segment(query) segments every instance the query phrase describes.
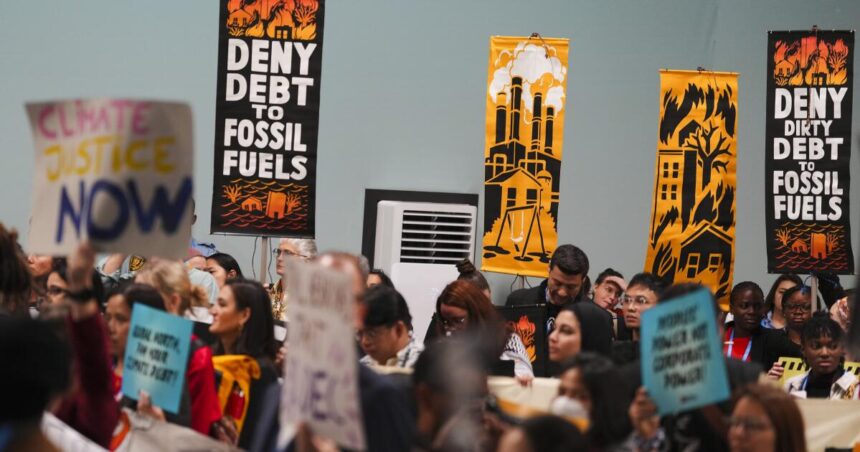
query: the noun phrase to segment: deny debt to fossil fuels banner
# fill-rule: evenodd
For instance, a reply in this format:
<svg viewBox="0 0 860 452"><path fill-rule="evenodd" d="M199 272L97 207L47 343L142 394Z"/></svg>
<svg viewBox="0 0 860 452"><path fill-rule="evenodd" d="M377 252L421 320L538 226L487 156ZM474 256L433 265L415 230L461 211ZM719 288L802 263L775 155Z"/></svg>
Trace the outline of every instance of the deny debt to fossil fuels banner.
<svg viewBox="0 0 860 452"><path fill-rule="evenodd" d="M770 32L768 38L766 153L766 237L769 273L828 271L840 274L853 274L854 260L851 245L849 204L853 71L854 31L813 31Z"/></svg>

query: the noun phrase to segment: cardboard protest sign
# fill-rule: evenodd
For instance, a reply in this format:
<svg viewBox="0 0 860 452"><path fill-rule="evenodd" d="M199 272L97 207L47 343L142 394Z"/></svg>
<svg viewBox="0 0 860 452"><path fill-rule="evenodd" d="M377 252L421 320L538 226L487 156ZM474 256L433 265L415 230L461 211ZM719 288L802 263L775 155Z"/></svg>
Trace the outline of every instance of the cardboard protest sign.
<svg viewBox="0 0 860 452"><path fill-rule="evenodd" d="M129 329L123 371L122 394L137 401L141 389L149 393L153 404L167 411L178 413L182 394L185 383L185 373L188 361L193 325L192 321L138 303L134 305L131 322Z"/></svg>
<svg viewBox="0 0 860 452"><path fill-rule="evenodd" d="M184 257L190 240L193 186L192 167L193 157L191 111L186 104L115 99L99 99L33 103L26 106L34 139L36 158L29 240L29 248L32 252L51 255L66 255L71 253L79 242L88 240L96 251L175 257Z"/></svg>
<svg viewBox="0 0 860 452"><path fill-rule="evenodd" d="M854 260L851 244L849 203L853 80L854 31L813 31L770 32L768 36L767 71L766 173L765 177L768 272L773 273L828 271L838 274L853 274Z"/></svg>
<svg viewBox="0 0 860 452"><path fill-rule="evenodd" d="M729 397L729 386L719 338L717 331L713 301L708 291L704 289L659 305L644 312L641 321L641 367L644 386L656 404L660 414L669 414L696 408L724 400Z"/></svg>
<svg viewBox="0 0 860 452"><path fill-rule="evenodd" d="M732 286L735 229L738 92L738 74L725 72L662 70L660 74L660 115L655 176L645 269L668 284L689 281L697 282L711 288L724 310L728 310L729 296Z"/></svg>
<svg viewBox="0 0 860 452"><path fill-rule="evenodd" d="M324 11L325 2L321 0L272 1L220 0L218 79L216 109L214 170L211 227L212 233L314 237L315 227L316 161L317 157Z"/></svg>
<svg viewBox="0 0 860 452"><path fill-rule="evenodd" d="M307 422L315 433L352 449L362 450L366 447L358 393L358 360L356 352L354 322L354 300L349 279L346 275L312 264L307 264L295 259L286 259L286 273L288 281L288 316L290 320L287 337L289 351L284 364L284 381L289 382L283 386L280 415L282 443L292 437L298 422Z"/></svg>
<svg viewBox="0 0 860 452"><path fill-rule="evenodd" d="M546 277L550 260L558 239L557 230L562 147L564 135L565 101L567 97L567 72L568 40L559 38L493 36L490 40L490 60L484 97L487 103L484 154L484 228L482 270L519 275Z"/></svg>

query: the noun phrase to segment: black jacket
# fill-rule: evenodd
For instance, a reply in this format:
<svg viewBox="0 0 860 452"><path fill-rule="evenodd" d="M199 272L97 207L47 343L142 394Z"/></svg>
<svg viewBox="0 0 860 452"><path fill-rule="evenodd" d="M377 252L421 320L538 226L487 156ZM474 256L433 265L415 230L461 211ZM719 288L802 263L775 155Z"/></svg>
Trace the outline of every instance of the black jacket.
<svg viewBox="0 0 860 452"><path fill-rule="evenodd" d="M763 328L758 328L752 335L752 344L750 348L750 362L759 363L765 371L768 371L779 357L783 356L794 357L797 353L797 346L792 343L782 331ZM726 331L734 327L734 322L729 322L726 326Z"/></svg>
<svg viewBox="0 0 860 452"><path fill-rule="evenodd" d="M582 350L596 352L609 357L611 353L612 331L612 319L609 313L596 305L581 292L572 303L575 312L581 324L582 334ZM549 303L546 297L547 289L547 281L545 280L538 286L527 289L521 289L513 292L507 297L506 306L546 305L548 323L547 340L555 320L562 307Z"/></svg>

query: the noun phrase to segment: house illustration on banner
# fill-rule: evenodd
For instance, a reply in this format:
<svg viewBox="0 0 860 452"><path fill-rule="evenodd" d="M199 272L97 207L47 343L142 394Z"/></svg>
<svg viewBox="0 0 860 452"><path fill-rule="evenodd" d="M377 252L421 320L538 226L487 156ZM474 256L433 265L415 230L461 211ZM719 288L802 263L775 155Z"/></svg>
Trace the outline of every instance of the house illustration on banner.
<svg viewBox="0 0 860 452"><path fill-rule="evenodd" d="M667 283L687 281L694 281L710 287L717 299L726 304L731 287L735 224L734 143L736 104L731 87L716 87L709 79L705 84L686 83L680 91L667 91L663 97L657 154L655 186L652 203L653 207L649 235L649 250L644 270L657 276Z"/></svg>
<svg viewBox="0 0 860 452"><path fill-rule="evenodd" d="M547 263L553 250L555 241L555 218L557 218L559 182L552 174L559 174L561 161L553 149L554 107L541 105L543 94L539 92L533 94L530 142L523 139L519 129L523 120L523 89L521 77L513 77L511 81L510 108L508 112L508 100L505 92L498 93L495 120L495 142L485 160L486 222L495 220L486 235L494 245L484 246L485 258L490 259L498 255L514 254L513 259L527 262L536 259ZM549 233L554 237L548 241Z"/></svg>

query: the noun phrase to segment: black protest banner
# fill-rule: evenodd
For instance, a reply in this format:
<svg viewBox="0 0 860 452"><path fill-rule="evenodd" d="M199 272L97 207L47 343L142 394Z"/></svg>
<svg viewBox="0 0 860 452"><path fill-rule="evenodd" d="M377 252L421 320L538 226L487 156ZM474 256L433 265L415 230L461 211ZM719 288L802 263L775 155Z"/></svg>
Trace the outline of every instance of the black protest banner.
<svg viewBox="0 0 860 452"><path fill-rule="evenodd" d="M211 220L211 233L314 237L316 163L318 133L324 9L324 0L289 0L248 2L243 0L221 0L214 174Z"/></svg>
<svg viewBox="0 0 860 452"><path fill-rule="evenodd" d="M812 31L769 32L768 43L766 154L766 222L768 269L770 273L829 271L839 274L852 274L854 265L850 239L849 204L849 172L853 86L853 59L854 31Z"/></svg>

